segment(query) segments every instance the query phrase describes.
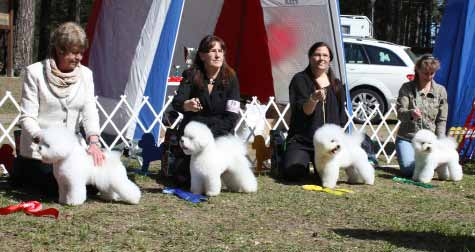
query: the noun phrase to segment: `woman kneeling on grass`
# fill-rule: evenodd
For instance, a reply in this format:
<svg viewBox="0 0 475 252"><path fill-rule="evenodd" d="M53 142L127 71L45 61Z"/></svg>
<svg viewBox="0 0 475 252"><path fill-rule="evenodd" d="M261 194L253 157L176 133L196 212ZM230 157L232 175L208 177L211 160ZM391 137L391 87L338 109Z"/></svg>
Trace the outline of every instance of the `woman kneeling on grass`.
<svg viewBox="0 0 475 252"><path fill-rule="evenodd" d="M89 145L86 151L93 156L95 165L101 165L104 160L104 156L99 146L99 118L95 102L93 76L91 70L80 64L87 45L86 34L80 26L71 22L60 25L51 35L49 57L43 61L35 63L27 67L22 91L20 124L22 129L20 139L20 152L15 162L11 180L13 186L31 186L43 193L56 194L58 187L52 171L52 166L42 162L38 150L39 134L42 129L53 127L65 127L77 133L81 124L84 128Z"/></svg>
<svg viewBox="0 0 475 252"><path fill-rule="evenodd" d="M283 178L289 180L297 180L302 178L309 174L309 161L314 162L313 133L325 123L331 123L344 126L347 121L344 107L346 102L345 89L340 80L336 78L330 66L333 56L331 49L325 42L317 42L311 46L308 52L309 65L305 70L294 75L289 86L289 95L291 110L291 118L288 137L287 138L287 148L284 157L282 172Z"/></svg>
<svg viewBox="0 0 475 252"><path fill-rule="evenodd" d="M440 62L431 55L425 55L418 59L415 65L415 80L403 84L399 91L397 102L397 112L398 118L401 122L397 135L396 142L396 151L402 175L408 177L412 177L415 166L415 153L411 141L417 131L424 129L430 130L440 137L446 135L446 127L448 111L447 93L445 88L433 80L436 72L440 67Z"/></svg>

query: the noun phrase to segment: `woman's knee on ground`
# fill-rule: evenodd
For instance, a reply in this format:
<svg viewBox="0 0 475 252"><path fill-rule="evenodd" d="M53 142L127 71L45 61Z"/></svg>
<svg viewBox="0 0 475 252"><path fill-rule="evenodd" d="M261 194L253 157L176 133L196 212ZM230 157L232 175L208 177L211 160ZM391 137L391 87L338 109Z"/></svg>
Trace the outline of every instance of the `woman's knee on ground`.
<svg viewBox="0 0 475 252"><path fill-rule="evenodd" d="M301 179L305 177L309 174L309 169L308 164L298 163L294 163L290 164L286 164L283 168L283 178L287 180L292 181Z"/></svg>

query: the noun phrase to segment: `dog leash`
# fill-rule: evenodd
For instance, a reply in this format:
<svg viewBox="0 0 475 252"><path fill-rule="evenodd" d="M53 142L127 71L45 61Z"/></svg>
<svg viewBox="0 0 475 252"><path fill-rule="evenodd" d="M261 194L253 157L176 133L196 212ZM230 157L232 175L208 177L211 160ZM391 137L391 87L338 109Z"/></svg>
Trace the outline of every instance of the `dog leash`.
<svg viewBox="0 0 475 252"><path fill-rule="evenodd" d="M53 217L58 220L59 212L56 208L50 208L42 210L42 205L40 202L36 201L29 201L27 202L22 202L16 205L13 205L2 208L0 208L0 215L7 215L15 212L22 211L26 214L35 216L40 217L40 216Z"/></svg>
<svg viewBox="0 0 475 252"><path fill-rule="evenodd" d="M410 184L418 186L425 188L430 189L434 187L433 185L420 182L417 182L410 179L394 176L392 180L395 182L401 183Z"/></svg>
<svg viewBox="0 0 475 252"><path fill-rule="evenodd" d="M339 196L341 196L347 193L354 193L354 191L347 189L340 188L334 189L326 188L316 185L304 185L301 187L305 190L314 191L319 191L334 195Z"/></svg>
<svg viewBox="0 0 475 252"><path fill-rule="evenodd" d="M180 198L193 203L198 203L206 201L209 198L206 196L198 194L194 194L190 192L185 191L178 188L164 188L162 191L162 193L167 194L173 194Z"/></svg>

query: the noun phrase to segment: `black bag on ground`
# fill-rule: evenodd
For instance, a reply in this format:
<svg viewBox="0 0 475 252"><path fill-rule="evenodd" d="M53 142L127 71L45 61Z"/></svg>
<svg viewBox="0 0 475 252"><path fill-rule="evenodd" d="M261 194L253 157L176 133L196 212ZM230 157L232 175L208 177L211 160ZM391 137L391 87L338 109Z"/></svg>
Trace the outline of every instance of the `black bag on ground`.
<svg viewBox="0 0 475 252"><path fill-rule="evenodd" d="M378 162L376 158L376 154L373 142L370 137L366 134L364 134L364 139L362 143L361 142L361 146L368 156L368 161L374 165L375 166L379 165L378 164Z"/></svg>
<svg viewBox="0 0 475 252"><path fill-rule="evenodd" d="M164 140L163 145L164 145L163 150L161 162L160 176L164 178L169 178L173 176L175 171L175 161L176 155L180 150L178 135L178 129L167 129Z"/></svg>
<svg viewBox="0 0 475 252"><path fill-rule="evenodd" d="M270 133L270 143L272 152L271 159L271 176L275 178L281 178L282 174L282 170L283 160L285 152L286 146L286 142L285 131L278 129L276 130L271 130Z"/></svg>

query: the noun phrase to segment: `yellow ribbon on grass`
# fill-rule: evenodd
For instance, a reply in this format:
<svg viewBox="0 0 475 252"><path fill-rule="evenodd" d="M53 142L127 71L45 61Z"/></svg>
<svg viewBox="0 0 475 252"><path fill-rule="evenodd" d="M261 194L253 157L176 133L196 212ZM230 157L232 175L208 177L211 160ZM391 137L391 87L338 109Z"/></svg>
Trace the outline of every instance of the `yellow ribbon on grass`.
<svg viewBox="0 0 475 252"><path fill-rule="evenodd" d="M301 187L305 190L315 191L319 191L327 193L338 196L340 196L346 193L354 193L354 191L348 189L340 188L335 189L327 188L322 187L317 185L304 185Z"/></svg>

